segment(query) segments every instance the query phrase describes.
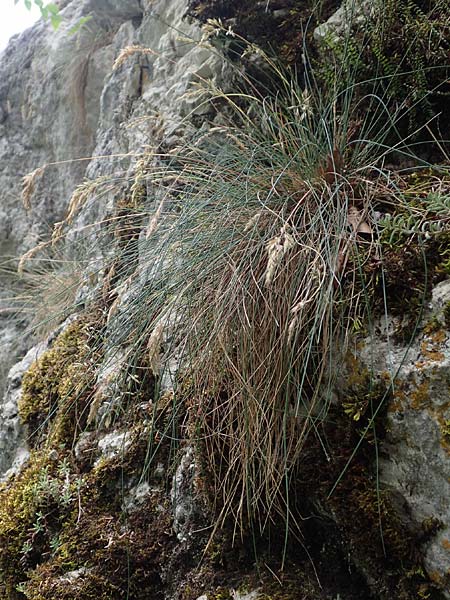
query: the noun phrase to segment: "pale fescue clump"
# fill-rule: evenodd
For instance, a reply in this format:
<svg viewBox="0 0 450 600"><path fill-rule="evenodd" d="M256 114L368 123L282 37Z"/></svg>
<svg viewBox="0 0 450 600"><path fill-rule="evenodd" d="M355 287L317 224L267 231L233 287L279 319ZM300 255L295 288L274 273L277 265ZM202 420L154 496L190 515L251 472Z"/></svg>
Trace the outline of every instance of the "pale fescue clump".
<svg viewBox="0 0 450 600"><path fill-rule="evenodd" d="M154 438L175 440L190 437L212 485L218 528L230 517L242 532L256 525L262 531L272 522L284 520L287 530L299 531L299 511L292 493L307 441L314 435L326 456L326 440L321 439L339 363L355 323L370 310L364 266L382 259L374 208L398 206L400 188L383 166L392 150L385 142L395 124L395 117L386 114L382 100L373 98L373 114L362 124L352 114L353 81L346 92L327 96L314 89L313 81L302 87L294 75L283 71L259 49L250 44L245 48L261 57L274 94L247 78L244 92L227 94L212 84L200 93L228 104L229 122L192 137L185 147L137 163L135 181L130 186L131 208L122 225L114 218L110 225L119 241L121 254L113 257L107 324L117 348L126 348L128 368L141 353L156 379L156 391L176 363L177 372L172 419L167 431L156 431ZM69 223L90 195L88 187L76 190L64 223ZM142 48L129 46L118 58L118 66ZM213 22L206 33L217 37L221 31L221 22ZM398 142L396 152L410 155L410 149ZM127 369L122 382L126 390L130 379ZM96 416L101 400L97 399L92 413ZM105 244L111 244L111 235L104 235Z"/></svg>
<svg viewBox="0 0 450 600"><path fill-rule="evenodd" d="M214 88L208 92L229 102L234 111L234 120L192 139L188 146L148 164L136 178L154 193L146 227L137 241L140 262L131 278L142 278L144 267L151 273L146 288L131 298L124 317L123 309L110 311L109 326L118 332L122 344L144 345L152 372L162 380L176 359L183 396L174 396L174 421L186 399L190 407L187 429L194 430L214 485L219 524L232 515L239 530L257 521L262 529L280 517L295 530L296 524L288 493L309 434L318 435L318 425L326 415L332 377L329 365L330 349L338 337L344 347L351 318L358 304L358 292L344 292L344 281L352 269L336 268L344 253L346 259L359 252L359 240L348 227L353 199L345 179L329 165L335 142L310 94L293 84L289 76L276 71L287 92L269 101L255 89L241 100L250 102L249 115L235 99ZM334 300L345 295L348 300L337 308ZM170 336L161 324L171 322Z"/></svg>

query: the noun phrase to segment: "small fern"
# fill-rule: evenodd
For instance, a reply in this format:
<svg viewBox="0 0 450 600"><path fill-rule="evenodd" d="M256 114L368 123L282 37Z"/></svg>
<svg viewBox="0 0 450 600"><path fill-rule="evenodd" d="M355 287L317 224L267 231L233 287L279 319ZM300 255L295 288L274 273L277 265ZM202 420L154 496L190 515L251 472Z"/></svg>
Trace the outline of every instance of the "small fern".
<svg viewBox="0 0 450 600"><path fill-rule="evenodd" d="M424 123L442 112L441 97L449 94L448 85L450 74L448 32L450 25L450 0L439 0L433 3L422 0L381 0L379 9L373 16L367 17L364 23L354 22L351 31L341 36L331 33L324 41L324 52L321 62L335 64L333 81L333 72L322 67L323 83L327 84L331 78L331 89L339 89L339 79L342 75L342 69L349 68L360 77L364 75L367 79L365 91L368 97L374 93L392 107L402 106L408 116L407 123L409 131L418 131Z"/></svg>

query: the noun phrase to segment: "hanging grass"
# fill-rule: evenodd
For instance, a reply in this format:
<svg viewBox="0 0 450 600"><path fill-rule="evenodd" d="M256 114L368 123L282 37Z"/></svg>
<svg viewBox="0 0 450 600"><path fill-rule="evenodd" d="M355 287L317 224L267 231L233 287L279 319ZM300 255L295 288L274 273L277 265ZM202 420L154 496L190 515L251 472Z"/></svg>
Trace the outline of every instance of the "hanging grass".
<svg viewBox="0 0 450 600"><path fill-rule="evenodd" d="M172 418L150 432L151 444L188 440L196 449L198 467L207 478L219 528L229 517L241 533L256 526L263 532L269 523L283 521L287 532L298 532L300 513L291 493L307 441L313 436L326 456L326 440L321 440L320 425L326 418L349 338L370 322L376 286L381 287L381 313L389 310L384 277L392 268L384 259L385 248L400 236L402 248L447 232L448 165L440 169L420 193L437 194L433 201L411 204L412 184L406 173L429 166L417 156L411 137L398 138L397 123L406 116L404 104L396 111L388 110L384 83L364 81L361 89L345 58L334 69L335 85L324 91L310 73L301 77L282 69L258 47L242 40L244 59L256 64L262 75L256 80L244 75L234 93L210 86L192 90L213 107L221 106L222 119L191 137L187 144L168 153L143 155L136 167L136 178L116 214L101 223L96 249L103 246L105 260L101 290L107 323L99 338L124 364L116 386L122 390L119 402L111 404L111 413L126 414L146 385L153 395L153 411L168 400L167 388L171 388ZM64 229L92 193L88 183L73 198L66 221L57 225L55 243L64 241ZM87 421L94 425L103 396L97 395ZM211 35L223 31L219 21L207 24ZM151 446L142 471L148 470L153 451ZM425 288L420 292L421 307L427 295ZM388 165L393 160L398 165L396 174ZM425 221L434 225L424 230Z"/></svg>
<svg viewBox="0 0 450 600"><path fill-rule="evenodd" d="M247 78L241 92L229 93L209 87L209 99L223 105L227 121L193 137L187 145L167 155L146 156L144 178L155 208L134 212L148 226L127 245L127 300L121 311L120 293L111 313L110 326L129 353L146 351L158 382L171 380L176 389L173 407L176 426L162 433L163 437L186 438L196 445L199 460L210 483L219 527L230 516L241 532L257 523L261 531L272 521L284 520L287 529L298 530L298 512L291 502L291 486L302 460L302 450L310 435L320 437L319 424L326 418L333 388L349 336L360 328L372 307L371 277L383 271L381 235L391 227L395 206L408 207L402 178L384 166L393 155L420 162L406 138L392 146L387 142L401 113L390 114L382 97L373 93L363 98L372 108L362 123L358 110L357 86L353 80L324 97L316 90L314 80L299 81L294 73L285 72L255 45L249 45L246 52L261 63L267 87ZM424 210L434 222L439 212ZM182 429L178 428L188 406Z"/></svg>

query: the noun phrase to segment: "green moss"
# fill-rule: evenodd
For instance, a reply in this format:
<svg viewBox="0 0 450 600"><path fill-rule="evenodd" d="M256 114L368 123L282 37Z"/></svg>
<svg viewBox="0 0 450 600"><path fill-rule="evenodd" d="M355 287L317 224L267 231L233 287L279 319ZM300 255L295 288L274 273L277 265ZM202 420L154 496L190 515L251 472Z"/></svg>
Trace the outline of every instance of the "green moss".
<svg viewBox="0 0 450 600"><path fill-rule="evenodd" d="M280 573L281 580L277 581L262 574L259 580L251 577L247 577L237 590L242 596L252 591L258 590L257 600L297 600L301 598L304 600L315 600L321 596L318 586L309 579L309 573L293 567L292 571L287 570L287 573ZM231 600L235 597L234 590L235 585L232 589L225 587L218 587L213 591L206 594L208 600Z"/></svg>
<svg viewBox="0 0 450 600"><path fill-rule="evenodd" d="M450 276L450 231L445 231L440 233L436 240L435 247L435 251L437 258L437 265L436 269L440 277L440 279L444 279Z"/></svg>
<svg viewBox="0 0 450 600"><path fill-rule="evenodd" d="M230 592L229 589L223 588L219 588L212 594L208 594L208 600L231 600L234 598L233 597Z"/></svg>
<svg viewBox="0 0 450 600"><path fill-rule="evenodd" d="M74 420L74 412L81 416L83 411L81 406L86 399L86 391L92 384L92 376L90 360L88 356L88 324L81 319L72 323L58 336L51 349L45 352L30 368L24 376L22 384L22 393L19 403L19 413L23 423L27 426L29 437L36 447L43 438L52 422L51 437L55 445L73 440L76 428L81 425Z"/></svg>
<svg viewBox="0 0 450 600"><path fill-rule="evenodd" d="M0 490L1 499L0 508L0 589L3 588L9 600L23 596L16 593L16 586L26 578L27 571L36 567L46 555L50 556L55 550L57 543L57 534L70 506L75 501L77 484L75 478L71 473L68 462L55 460L40 450L31 454L27 467L14 479L3 486Z"/></svg>
<svg viewBox="0 0 450 600"><path fill-rule="evenodd" d="M52 560L46 561L29 574L29 580L26 586L26 596L31 600L52 600L56 597L62 600L73 600L112 599L123 597L128 593L136 600L162 597L160 571L172 547L174 540L168 508L161 494L154 494L134 513L127 516L122 513L120 502L120 488L115 485L105 485L105 468L91 476L81 491L79 507L74 506L72 512L62 527L59 547ZM75 572L81 573L74 582L68 574ZM109 472L110 481L118 481L116 474Z"/></svg>
<svg viewBox="0 0 450 600"><path fill-rule="evenodd" d="M6 595L12 599L16 598L15 588L20 578L24 576L24 568L21 562L21 551L28 535L28 531L32 525L38 504L35 491L39 473L43 460L41 456L32 455L29 467L11 483L0 488L1 497L0 510L0 588Z"/></svg>
<svg viewBox="0 0 450 600"><path fill-rule="evenodd" d="M319 590L310 588L312 587L307 581L295 581L297 582L283 583L283 585L273 584L264 587L264 591L257 598L257 600L298 600L299 597L305 600L313 600L318 597ZM301 592L302 596L298 596Z"/></svg>
<svg viewBox="0 0 450 600"><path fill-rule="evenodd" d="M131 432L132 439L126 454L100 464L82 476L77 475L68 458L64 460L56 459L55 452L41 451L33 453L28 466L19 476L1 489L0 520L0 588L9 600L14 600L25 597L31 600L113 600L126 596L127 592L135 599L160 598L163 585L159 573L173 547L174 539L169 508L163 492L153 491L138 510L126 515L122 508L123 495L127 493L120 482L137 481L147 448L147 439L142 425L136 425Z"/></svg>
<svg viewBox="0 0 450 600"><path fill-rule="evenodd" d="M450 419L444 419L442 424L440 428L441 430L441 434L446 444L446 445L450 446Z"/></svg>

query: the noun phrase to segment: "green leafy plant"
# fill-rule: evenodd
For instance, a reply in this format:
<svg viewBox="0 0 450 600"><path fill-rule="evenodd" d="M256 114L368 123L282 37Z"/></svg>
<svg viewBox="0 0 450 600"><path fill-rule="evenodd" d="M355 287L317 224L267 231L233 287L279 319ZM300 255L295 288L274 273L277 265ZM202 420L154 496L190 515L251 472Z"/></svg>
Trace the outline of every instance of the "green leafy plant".
<svg viewBox="0 0 450 600"><path fill-rule="evenodd" d="M429 121L435 126L444 107L450 92L448 85L450 71L448 30L450 23L450 5L448 0L383 0L376 11L365 15L364 19L355 19L350 31L345 35L330 34L325 37L322 54L318 64L318 71L323 74L323 82L336 84L336 73L333 68L334 61L343 61L344 68L357 70L360 81L367 81L367 86L361 86L361 90L369 93L375 79L387 105L394 107L402 106L405 120L397 122L403 136L408 128L412 131L417 127L423 136L426 132L418 127ZM448 136L445 120L439 124Z"/></svg>
<svg viewBox="0 0 450 600"><path fill-rule="evenodd" d="M378 222L381 237L385 243L392 246L406 239L411 241L415 236L424 239L428 239L435 235L448 231L450 220L450 195L447 195L450 190L450 181L444 176L439 182L440 192L425 190L421 192L415 188L410 189L406 188L406 193L399 194L398 203L394 213L387 213Z"/></svg>
<svg viewBox="0 0 450 600"><path fill-rule="evenodd" d="M23 0L25 7L30 11L34 5L39 8L41 15L45 20L49 19L52 25L55 30L60 26L62 19L58 6L54 2L46 3L42 0ZM14 2L16 5L22 0L14 0Z"/></svg>
<svg viewBox="0 0 450 600"><path fill-rule="evenodd" d="M32 10L33 4L39 9L41 15L44 20L49 20L54 30L58 29L63 21L58 5L52 2L44 3L44 0L23 0L25 6L28 10ZM92 18L89 16L81 18L73 27L69 29L69 35L74 34L85 24ZM14 0L16 6L21 0Z"/></svg>

